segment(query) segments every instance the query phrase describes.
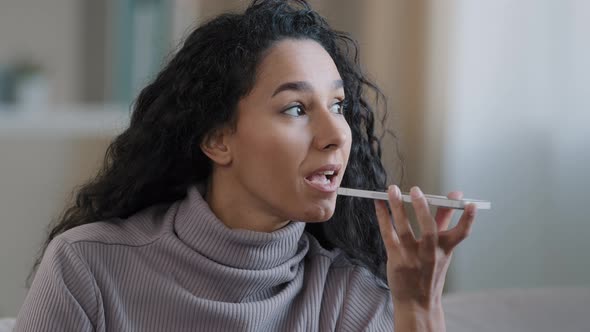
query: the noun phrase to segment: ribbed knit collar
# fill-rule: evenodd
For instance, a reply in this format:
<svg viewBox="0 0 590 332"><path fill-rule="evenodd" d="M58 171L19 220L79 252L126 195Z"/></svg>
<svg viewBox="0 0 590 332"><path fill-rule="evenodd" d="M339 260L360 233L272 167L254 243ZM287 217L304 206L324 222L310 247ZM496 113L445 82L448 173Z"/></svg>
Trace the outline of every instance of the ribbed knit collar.
<svg viewBox="0 0 590 332"><path fill-rule="evenodd" d="M308 244L305 238L301 241L305 223L293 221L279 230L269 233L238 229L230 229L216 217L203 197L204 187L199 186L189 188L187 196L180 204L174 223L174 229L180 239L194 250L213 261L229 267L248 270L263 270L276 268L282 265L297 265L304 257L308 249Z"/></svg>

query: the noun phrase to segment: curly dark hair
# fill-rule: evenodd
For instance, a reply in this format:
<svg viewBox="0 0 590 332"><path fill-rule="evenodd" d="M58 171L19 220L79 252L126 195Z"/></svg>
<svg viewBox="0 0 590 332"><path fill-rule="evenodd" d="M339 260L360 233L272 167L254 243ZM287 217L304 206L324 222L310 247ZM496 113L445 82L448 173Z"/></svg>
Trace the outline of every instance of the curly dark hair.
<svg viewBox="0 0 590 332"><path fill-rule="evenodd" d="M189 186L206 181L212 171L212 163L200 148L200 143L215 129L228 125L235 126L237 102L252 89L256 78L256 70L264 52L275 43L286 38L314 40L323 46L333 59L342 78L347 99L344 112L352 132L352 145L348 164L341 186L376 190L386 188L386 173L382 164L380 139L373 133L376 110L367 100L367 93L374 93L376 103L384 95L361 71L358 54L358 45L348 34L333 30L326 21L303 0L254 0L243 14L223 14L200 26L188 36L181 47L151 83L141 91L134 104L129 127L115 139L108 147L102 168L92 180L79 188L72 206L66 208L51 230L42 250L58 235L74 227L99 221L122 223L128 217L152 205L170 203L185 198ZM334 217L323 223L310 223L305 227L325 248L340 248L354 261L368 268L378 277L385 281L384 263L386 255L371 200L338 196Z"/></svg>

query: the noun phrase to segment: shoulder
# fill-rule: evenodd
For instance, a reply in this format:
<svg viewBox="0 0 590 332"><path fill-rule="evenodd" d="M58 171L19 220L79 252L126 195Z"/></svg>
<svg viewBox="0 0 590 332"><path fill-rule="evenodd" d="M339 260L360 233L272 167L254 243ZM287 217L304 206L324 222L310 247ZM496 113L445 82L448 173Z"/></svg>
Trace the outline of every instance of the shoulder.
<svg viewBox="0 0 590 332"><path fill-rule="evenodd" d="M97 284L87 264L80 256L62 237L58 236L49 244L39 265L30 288L16 320L15 331L92 331L97 324L101 307L100 292Z"/></svg>
<svg viewBox="0 0 590 332"><path fill-rule="evenodd" d="M147 208L125 219L115 218L109 220L99 221L74 227L61 234L54 239L65 243L73 247L78 247L87 244L119 245L134 246L143 246L152 243L158 239L171 228L171 224L177 209L177 204L170 205L160 205Z"/></svg>

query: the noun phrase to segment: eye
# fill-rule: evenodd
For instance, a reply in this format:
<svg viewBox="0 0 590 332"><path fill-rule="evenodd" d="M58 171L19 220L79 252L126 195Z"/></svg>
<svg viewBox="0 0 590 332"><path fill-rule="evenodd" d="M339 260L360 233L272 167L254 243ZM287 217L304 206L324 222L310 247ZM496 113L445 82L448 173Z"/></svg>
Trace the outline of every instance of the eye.
<svg viewBox="0 0 590 332"><path fill-rule="evenodd" d="M302 105L294 105L284 110L282 113L295 117L297 117L301 116L305 114L305 112L303 109Z"/></svg>
<svg viewBox="0 0 590 332"><path fill-rule="evenodd" d="M344 101L340 101L332 105L330 111L337 114L343 114Z"/></svg>

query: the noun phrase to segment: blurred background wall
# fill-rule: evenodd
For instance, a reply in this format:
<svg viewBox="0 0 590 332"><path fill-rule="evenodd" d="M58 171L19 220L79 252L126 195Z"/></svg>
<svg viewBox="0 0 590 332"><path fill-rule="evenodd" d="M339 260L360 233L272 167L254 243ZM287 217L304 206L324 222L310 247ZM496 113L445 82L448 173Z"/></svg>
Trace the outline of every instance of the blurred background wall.
<svg viewBox="0 0 590 332"><path fill-rule="evenodd" d="M590 130L590 48L585 36L590 27L590 4L583 0L546 0L498 1L315 0L310 3L338 29L348 31L359 41L364 69L381 87L388 98L387 127L395 131L397 138L384 137L384 157L392 182L399 183L402 171L399 153L403 158L404 172L402 190L418 184L426 192L438 194L461 188L467 197L492 200L493 210L480 212L471 236L457 249L447 281L447 292L497 288L590 285L590 241L590 223L586 214L584 193L590 188ZM26 293L25 280L50 221L60 214L73 189L97 170L109 140L126 125L131 100L162 64L190 29L222 11L242 9L247 1L231 0L2 0L0 8L0 200L0 316L15 316Z"/></svg>

